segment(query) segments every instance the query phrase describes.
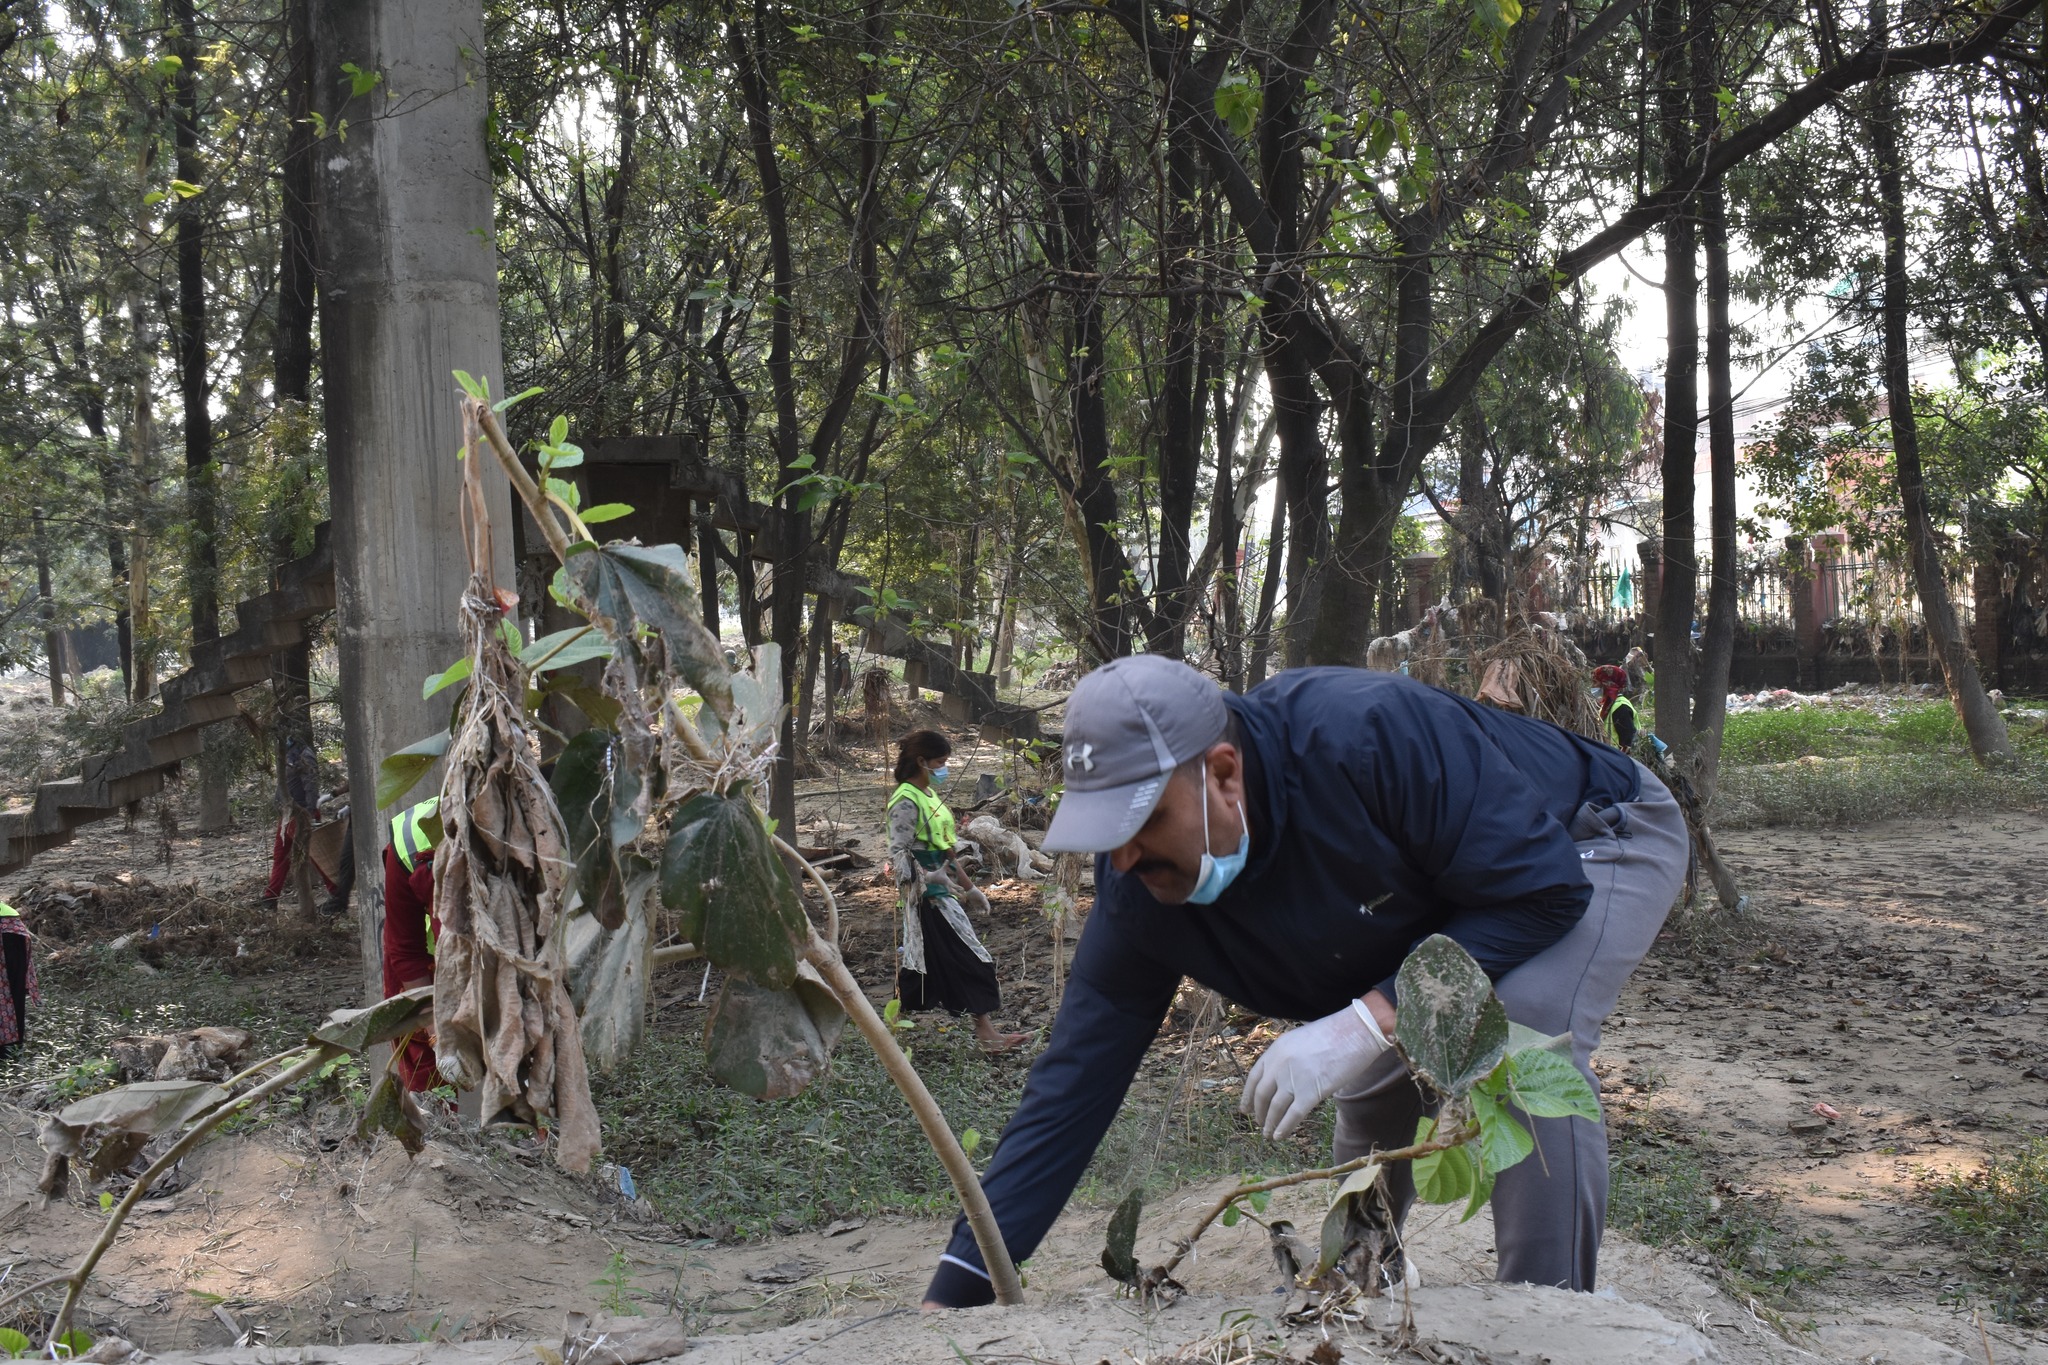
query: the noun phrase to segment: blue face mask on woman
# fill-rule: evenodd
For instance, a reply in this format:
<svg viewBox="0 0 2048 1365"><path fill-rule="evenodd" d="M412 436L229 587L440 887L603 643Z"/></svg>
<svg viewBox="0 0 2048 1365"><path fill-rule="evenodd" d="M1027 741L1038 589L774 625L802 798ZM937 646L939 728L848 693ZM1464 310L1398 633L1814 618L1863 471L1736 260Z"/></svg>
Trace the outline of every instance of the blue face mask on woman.
<svg viewBox="0 0 2048 1365"><path fill-rule="evenodd" d="M1188 898L1189 903L1207 905L1217 900L1244 868L1248 859L1249 839L1248 824L1245 820L1241 803L1237 806L1242 833L1236 851L1219 857L1209 851L1210 836L1205 773L1201 797L1204 817L1204 848L1198 882Z"/></svg>
<svg viewBox="0 0 2048 1365"><path fill-rule="evenodd" d="M948 766L941 764L940 766L930 769L930 779L934 785L943 784L947 779L950 771Z"/></svg>

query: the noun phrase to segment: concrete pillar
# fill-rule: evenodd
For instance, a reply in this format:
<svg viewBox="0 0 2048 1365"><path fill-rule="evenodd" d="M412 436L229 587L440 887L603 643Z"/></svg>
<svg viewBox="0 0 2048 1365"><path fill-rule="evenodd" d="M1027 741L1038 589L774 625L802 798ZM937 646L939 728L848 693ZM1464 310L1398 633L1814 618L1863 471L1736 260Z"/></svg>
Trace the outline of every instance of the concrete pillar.
<svg viewBox="0 0 2048 1365"><path fill-rule="evenodd" d="M1816 622L1824 624L1841 614L1843 577L1837 567L1845 558L1847 539L1845 533L1829 531L1816 534L1811 539L1813 572L1813 606Z"/></svg>
<svg viewBox="0 0 2048 1365"><path fill-rule="evenodd" d="M1974 617L1971 632L1972 645L1985 681L1989 686L2004 687L2003 658L2006 626L2001 568L1996 556L1978 561L1973 568Z"/></svg>
<svg viewBox="0 0 2048 1365"><path fill-rule="evenodd" d="M1636 609L1635 639L1639 639L1654 663L1658 655L1655 636L1656 604L1660 601L1663 571L1662 542L1654 537L1638 541L1639 565L1634 586Z"/></svg>
<svg viewBox="0 0 2048 1365"><path fill-rule="evenodd" d="M1817 612L1815 596L1815 577L1810 560L1810 545L1804 536L1793 535L1785 538L1784 556L1790 611L1792 617L1795 664L1795 688L1809 693L1819 689L1819 671L1821 652L1820 618Z"/></svg>
<svg viewBox="0 0 2048 1365"><path fill-rule="evenodd" d="M1406 625L1411 626L1421 621L1424 614L1438 599L1435 577L1440 556L1428 553L1419 553L1403 557L1402 565L1406 589Z"/></svg>
<svg viewBox="0 0 2048 1365"><path fill-rule="evenodd" d="M503 393L490 172L485 151L485 31L480 0L313 0L315 90L329 133L317 146L323 267L320 283L322 362L338 604L337 623L367 991L381 995L381 861L390 819L372 808L380 758L447 725L451 696L421 699L421 682L459 657L458 603L468 572L460 530L458 368L489 380L493 394ZM513 587L513 535L508 488L490 476L498 583ZM345 63L361 73L359 95L342 75ZM438 789L438 769L409 800Z"/></svg>

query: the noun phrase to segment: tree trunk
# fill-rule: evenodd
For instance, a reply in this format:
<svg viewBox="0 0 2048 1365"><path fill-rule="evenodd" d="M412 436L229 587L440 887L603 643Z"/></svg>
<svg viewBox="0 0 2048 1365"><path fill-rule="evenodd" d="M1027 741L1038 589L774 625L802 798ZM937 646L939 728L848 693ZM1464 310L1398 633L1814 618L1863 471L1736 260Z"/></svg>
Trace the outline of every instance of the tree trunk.
<svg viewBox="0 0 2048 1365"><path fill-rule="evenodd" d="M1246 689L1255 688L1265 679L1273 642L1273 620L1276 609L1278 588L1284 575L1283 563L1288 552L1287 539L1290 535L1288 498L1276 495L1271 520L1257 612L1251 632L1251 655L1246 678Z"/></svg>
<svg viewBox="0 0 2048 1365"><path fill-rule="evenodd" d="M312 123L312 48L310 0L289 0L286 13L290 54L285 97L291 126L281 167L281 210L276 333L273 361L274 393L280 405L305 405L310 401L317 262ZM276 718L274 745L279 810L287 815L294 813L286 783L286 759L292 739L312 744L309 644L303 640L271 656L271 682ZM294 888L302 918L318 920L306 851L309 821L293 825L297 833L292 858ZM288 532L270 547L274 571L293 558L296 548Z"/></svg>
<svg viewBox="0 0 2048 1365"><path fill-rule="evenodd" d="M768 233L770 271L769 348L766 360L775 411L773 446L780 484L784 489L780 534L773 540L770 629L781 656L781 741L772 771L769 815L790 829L795 828L795 765L798 743L795 727L795 684L801 665L805 564L810 538L810 515L798 506L799 492L790 485L802 476L793 349L793 301L796 289L789 215L775 139L767 73L760 67L768 23L766 5L756 0L751 38L745 20L735 17L727 27L760 188L760 212Z"/></svg>
<svg viewBox="0 0 2048 1365"><path fill-rule="evenodd" d="M135 529L129 538L127 596L130 631L129 700L143 702L155 689L154 631L149 592L150 572L149 541L143 529L144 517L134 516ZM138 503L147 497L152 482L153 406L148 367L142 367L136 374L128 436L132 496ZM129 304L137 354L145 354L145 310L139 294L131 294Z"/></svg>
<svg viewBox="0 0 2048 1365"><path fill-rule="evenodd" d="M463 438L451 371L461 368L502 391L491 182L484 139L488 97L480 54L485 30L481 0L314 0L314 72L331 74L350 61L387 79L362 97L323 75L313 85L330 127L347 116L350 134L319 145L320 337L338 601L337 621L366 991L381 996L382 855L389 825L373 805L378 763L385 755L446 728L447 698L421 699L421 681L463 654L457 607L469 575L461 528L459 465L451 457ZM498 582L513 583L510 492L501 480L486 480ZM438 790L438 771L423 790Z"/></svg>
<svg viewBox="0 0 2048 1365"><path fill-rule="evenodd" d="M1695 758L1694 784L1702 802L1710 804L1716 787L1738 613L1736 454L1731 366L1730 281L1725 191L1719 176L1702 185L1700 200L1706 269L1708 417L1710 460L1710 528L1712 563L1707 612L1692 717ZM1718 122L1717 25L1713 22L1714 0L1699 0L1692 45L1695 121L1703 144L1710 141Z"/></svg>
<svg viewBox="0 0 2048 1365"><path fill-rule="evenodd" d="M208 319L204 271L206 195L179 199L175 212L175 250L177 285L177 352L183 414L187 516L191 547L186 567L191 637L195 649L219 636L219 575L208 367ZM200 67L195 0L169 0L168 11L174 30L171 47L181 63L173 78L173 116L176 176L190 184L204 185L209 179L199 156L197 82ZM224 723L207 727L199 760L199 804L197 827L202 833L225 830L231 821L228 799L229 775L222 746L229 736Z"/></svg>
<svg viewBox="0 0 2048 1365"><path fill-rule="evenodd" d="M52 576L44 508L38 506L33 509L34 556L37 578L38 612L44 624L44 640L51 705L60 707L65 704L65 652L63 634L56 626Z"/></svg>
<svg viewBox="0 0 2048 1365"><path fill-rule="evenodd" d="M1917 441L1917 428L1909 370L1907 230L1903 189L1904 166L1898 138L1899 115L1895 82L1883 81L1876 88L1870 129L1877 163L1884 235L1883 363L1899 494L1907 525L1914 577L1930 642L1939 658L1947 687L1966 730L1973 755L1982 764L2011 762L2015 756L2003 719L1989 700L1954 610L1928 501Z"/></svg>
<svg viewBox="0 0 2048 1365"><path fill-rule="evenodd" d="M1738 590L1736 490L1736 448L1731 367L1730 281L1724 193L1718 180L1703 187L1701 203L1706 265L1708 412L1710 459L1710 530L1712 561L1707 614L1692 718L1695 746L1695 784L1703 802L1710 802L1716 788L1737 622Z"/></svg>
<svg viewBox="0 0 2048 1365"><path fill-rule="evenodd" d="M1698 414L1697 226L1695 200L1690 198L1665 221L1665 294L1667 330L1662 471L1662 573L1655 613L1654 657L1657 677L1654 730L1681 755L1690 754L1693 686L1692 630L1696 590L1695 469ZM1693 165L1694 133L1686 83L1684 0L1656 0L1651 18L1657 61L1660 112L1667 181L1681 184Z"/></svg>

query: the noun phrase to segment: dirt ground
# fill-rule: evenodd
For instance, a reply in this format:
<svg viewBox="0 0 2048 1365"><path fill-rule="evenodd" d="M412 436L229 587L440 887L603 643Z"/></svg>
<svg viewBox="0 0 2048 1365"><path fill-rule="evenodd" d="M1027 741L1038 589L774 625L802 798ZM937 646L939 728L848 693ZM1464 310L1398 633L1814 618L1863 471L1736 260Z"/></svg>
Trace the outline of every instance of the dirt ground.
<svg viewBox="0 0 2048 1365"><path fill-rule="evenodd" d="M1832 1272L1774 1305L1750 1302L1710 1268L1611 1236L1602 1266L1612 1298L1581 1299L1467 1287L1490 1280L1490 1225L1425 1212L1410 1230L1422 1284L1410 1304L1424 1354L1401 1348L1381 1327L1337 1324L1347 1360L1860 1360L1868 1362L2048 1361L2048 1337L1978 1320L1953 1300L1968 1276L1962 1256L1936 1240L1912 1187L1923 1172L1965 1170L2048 1119L2048 1032L2038 1011L2048 947L2037 930L2048 904L2048 816L2012 814L1847 831L1750 831L1723 840L1757 910L1739 926L1675 926L1632 983L1597 1061L1613 1125L1692 1146L1723 1199L1768 1198L1804 1262ZM85 1320L157 1351L185 1348L225 1362L225 1344L432 1343L495 1337L559 1340L563 1313L623 1307L680 1315L692 1334L767 1333L697 1348L709 1360L1222 1360L1266 1330L1289 1330L1299 1354L1316 1331L1275 1327L1282 1298L1259 1228L1215 1229L1183 1275L1194 1295L1160 1314L1118 1299L1096 1265L1105 1211L1071 1209L1030 1265L1032 1315L910 1313L945 1231L930 1220L884 1217L737 1246L695 1236L684 1209L646 1223L602 1180L564 1177L527 1148L444 1125L423 1157L354 1143L338 1106L216 1140L189 1161L178 1193L146 1201L95 1282ZM34 883L149 882L104 923L74 915L60 938L95 941L157 923L161 951L201 950L268 974L301 1006L349 1003L359 978L340 925L318 947L249 915L268 856L267 829L174 841L170 868L159 865L157 830L106 823L0 884L9 899ZM102 1216L90 1195L41 1210L31 1192L41 1159L30 1111L0 1107L0 1247L7 1286L40 1278L76 1259ZM989 933L1012 1022L1036 1028L1051 1016L1050 954L1035 884L992 887L997 922ZM1266 1036L1262 1030L1182 1031L1147 1068L1152 1086L1226 1084ZM891 894L858 869L838 878L848 958L878 996L887 994ZM809 783L800 824L839 818L871 853L887 774L852 768ZM1154 1203L1140 1245L1160 1245L1216 1192L1202 1187ZM696 1028L692 1002L658 994L661 1028ZM1316 1196L1305 1190L1275 1207L1313 1226ZM1812 1124L1816 1102L1841 1115Z"/></svg>

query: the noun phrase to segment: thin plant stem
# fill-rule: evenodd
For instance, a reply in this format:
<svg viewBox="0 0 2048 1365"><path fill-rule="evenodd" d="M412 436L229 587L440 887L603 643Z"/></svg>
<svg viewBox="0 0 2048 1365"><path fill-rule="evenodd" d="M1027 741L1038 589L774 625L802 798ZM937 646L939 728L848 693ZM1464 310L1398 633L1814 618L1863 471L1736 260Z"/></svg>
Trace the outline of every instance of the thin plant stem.
<svg viewBox="0 0 2048 1365"><path fill-rule="evenodd" d="M1218 1199L1177 1243L1173 1254L1160 1266L1147 1273L1146 1283L1155 1286L1164 1282L1209 1226L1239 1200L1254 1195L1313 1181L1331 1179L1375 1165L1414 1159L1461 1145L1476 1135L1477 1128L1465 1123L1444 1135L1400 1149L1370 1152L1361 1157L1325 1168L1296 1172L1238 1186Z"/></svg>
<svg viewBox="0 0 2048 1365"><path fill-rule="evenodd" d="M302 1060L242 1096L227 1099L197 1120L170 1148L137 1177L124 1197L110 1209L107 1223L75 1269L62 1280L67 1286L65 1298L49 1329L45 1346L62 1337L69 1329L73 1313L92 1272L113 1243L128 1214L152 1185L204 1138L228 1118L305 1078L347 1050L323 1043L309 1049Z"/></svg>
<svg viewBox="0 0 2048 1365"><path fill-rule="evenodd" d="M977 1243L999 1304L1014 1305L1022 1303L1022 1286L978 1177L937 1103L835 948L813 932L806 954L862 1034L909 1105L952 1182Z"/></svg>

